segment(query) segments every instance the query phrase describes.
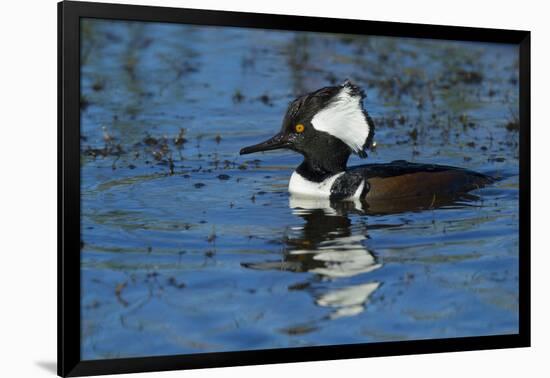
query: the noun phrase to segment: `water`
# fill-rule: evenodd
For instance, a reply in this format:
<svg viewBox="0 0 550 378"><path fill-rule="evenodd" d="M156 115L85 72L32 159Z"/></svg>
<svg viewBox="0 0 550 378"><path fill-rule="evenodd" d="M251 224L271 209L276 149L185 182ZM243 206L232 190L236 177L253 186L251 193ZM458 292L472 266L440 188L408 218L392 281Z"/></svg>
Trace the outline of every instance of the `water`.
<svg viewBox="0 0 550 378"><path fill-rule="evenodd" d="M81 172L82 184L81 255L82 359L162 355L518 333L518 49L505 45L189 26L183 25L86 20L82 21L81 82ZM362 205L300 200L287 195L288 178L302 159L288 150L239 157L239 148L264 140L279 130L288 102L296 96L342 80L349 78L367 90L366 106L376 122L376 149L369 154L368 162L386 162L397 159L462 166L501 178L497 183L454 202L367 210ZM355 156L349 164L365 163Z"/></svg>

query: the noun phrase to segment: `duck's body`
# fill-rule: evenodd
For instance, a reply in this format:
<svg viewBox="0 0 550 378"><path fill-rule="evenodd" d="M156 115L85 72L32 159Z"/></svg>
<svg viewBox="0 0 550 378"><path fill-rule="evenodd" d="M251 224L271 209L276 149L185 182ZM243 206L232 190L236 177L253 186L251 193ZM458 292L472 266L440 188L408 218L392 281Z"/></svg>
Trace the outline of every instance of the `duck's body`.
<svg viewBox="0 0 550 378"><path fill-rule="evenodd" d="M327 198L335 200L379 200L402 199L415 197L452 196L483 187L493 181L491 177L472 171L455 167L439 165L411 163L401 160L385 164L371 164L355 166L317 181L312 177L308 178L297 170L292 174L289 184L289 192L295 195L312 197Z"/></svg>
<svg viewBox="0 0 550 378"><path fill-rule="evenodd" d="M241 154L285 148L301 153L304 157L304 161L291 176L289 183L289 192L295 195L336 200L383 200L445 197L458 195L485 186L493 181L491 177L466 169L441 165L412 163L400 160L385 164L369 164L347 168L347 162L352 152L363 158L367 156L365 150L370 146L374 133L374 124L362 104L365 95L358 87L347 81L339 86L327 87L298 98L290 104L284 119L281 132L268 140L259 144L241 149Z"/></svg>

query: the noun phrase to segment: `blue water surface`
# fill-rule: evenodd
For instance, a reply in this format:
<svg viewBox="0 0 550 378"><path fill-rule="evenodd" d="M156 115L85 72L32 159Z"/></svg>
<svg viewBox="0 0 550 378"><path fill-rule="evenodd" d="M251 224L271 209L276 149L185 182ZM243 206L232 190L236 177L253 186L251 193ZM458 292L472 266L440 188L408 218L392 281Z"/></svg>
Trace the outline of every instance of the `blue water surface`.
<svg viewBox="0 0 550 378"><path fill-rule="evenodd" d="M504 334L518 333L518 51L516 46L444 41L98 20L81 21L81 181L82 203L81 234L81 357L86 360L112 358ZM340 204L292 198L287 193L288 178L302 158L287 150L239 157L239 148L262 141L278 131L288 102L299 95L349 78L367 91L366 107L376 122L375 149L369 153L368 162L388 162L396 159L461 166L500 178L496 183L451 203L396 209L366 209L360 204ZM365 163L354 156L349 164Z"/></svg>

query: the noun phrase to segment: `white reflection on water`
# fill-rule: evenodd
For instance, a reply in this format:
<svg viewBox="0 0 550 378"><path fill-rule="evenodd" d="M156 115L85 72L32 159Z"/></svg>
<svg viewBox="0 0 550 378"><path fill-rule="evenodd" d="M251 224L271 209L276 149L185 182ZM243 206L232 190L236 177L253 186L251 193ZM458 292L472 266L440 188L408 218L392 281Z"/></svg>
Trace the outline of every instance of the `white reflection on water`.
<svg viewBox="0 0 550 378"><path fill-rule="evenodd" d="M341 280L371 272L382 266L365 246L366 237L366 227L354 228L348 214L354 212L362 213L361 202L332 203L328 200L290 196L289 205L293 213L305 221L302 226L292 228L292 235L284 240L285 248L282 261L269 261L257 263L244 263L245 267L262 270L281 270L299 272L309 272L324 280L329 280L336 284ZM345 286L334 285L330 289L314 294L317 305L335 310L327 317L331 319L356 315L364 311L368 299L375 290L380 286L380 282L362 282L351 285L346 282Z"/></svg>
<svg viewBox="0 0 550 378"><path fill-rule="evenodd" d="M330 319L334 319L346 316L354 316L364 311L368 299L373 292L380 286L380 282L372 282L364 284L356 285L337 290L330 291L322 295L316 300L316 304L321 306L335 308L335 311L329 315Z"/></svg>
<svg viewBox="0 0 550 378"><path fill-rule="evenodd" d="M351 226L346 229L337 229L330 231L326 231L326 240L319 242L315 249L299 249L291 251L290 255L311 254L312 259L323 263L323 265L311 268L309 272L321 275L327 279L335 279L355 276L361 274L368 273L383 266L377 263L374 256L364 245L367 238L364 233L346 236L346 232L351 232ZM330 290L320 295L314 302L318 305L335 309L329 316L330 320L346 316L353 316L363 312L369 297L380 286L379 282L374 281L350 286L340 289ZM329 217L347 217L347 212L354 211L363 211L361 201L346 202L346 210L337 210L328 200L291 196L289 200L289 205L295 215L304 216L313 210L321 210Z"/></svg>

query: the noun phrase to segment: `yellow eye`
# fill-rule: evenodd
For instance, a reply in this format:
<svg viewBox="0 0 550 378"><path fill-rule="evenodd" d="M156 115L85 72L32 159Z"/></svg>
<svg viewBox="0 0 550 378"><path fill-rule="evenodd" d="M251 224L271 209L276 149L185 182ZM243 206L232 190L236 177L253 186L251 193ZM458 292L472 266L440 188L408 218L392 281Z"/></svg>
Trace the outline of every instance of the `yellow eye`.
<svg viewBox="0 0 550 378"><path fill-rule="evenodd" d="M298 133L302 133L305 129L304 125L302 124L297 124L295 127L295 131Z"/></svg>

